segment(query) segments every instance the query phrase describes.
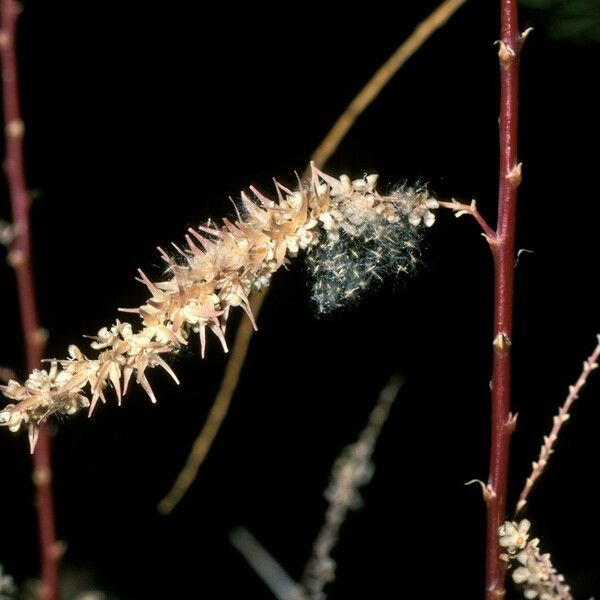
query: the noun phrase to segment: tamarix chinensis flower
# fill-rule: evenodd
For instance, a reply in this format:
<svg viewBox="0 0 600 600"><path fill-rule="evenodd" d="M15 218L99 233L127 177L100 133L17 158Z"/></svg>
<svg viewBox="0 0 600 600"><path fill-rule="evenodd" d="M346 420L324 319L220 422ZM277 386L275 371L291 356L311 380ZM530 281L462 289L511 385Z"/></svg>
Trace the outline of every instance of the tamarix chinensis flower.
<svg viewBox="0 0 600 600"><path fill-rule="evenodd" d="M155 283L139 270L139 280L149 289L150 297L141 307L122 311L138 314L142 324L137 329L130 323L117 320L113 326L100 329L90 345L96 356L90 358L76 345L69 346L69 357L63 360L51 359L49 370L34 370L23 384L11 379L0 391L13 402L0 411L0 423L15 432L27 424L32 449L35 445L39 424L55 413L72 414L87 406L91 415L99 399L105 403L107 389L112 387L119 403L133 380L145 390L153 403L156 399L147 377L148 368L161 367L178 383L177 377L163 357L188 344L192 333L199 336L202 357L205 351L207 329L217 336L227 353L225 330L230 308L240 306L255 325L249 302L250 293L268 286L273 273L303 250L307 252L309 268L314 280L313 297L320 311L329 311L352 299L387 272L409 273L417 262L421 228L432 226L438 202L421 189L403 188L385 197L376 191L377 175L369 175L353 181L345 175L338 179L325 174L312 165L310 180L293 191L276 182L277 201L273 201L251 187L252 199L243 191L235 222L224 218L220 227L211 222L188 231L185 247L175 246L179 256L173 257L161 250L168 278Z"/></svg>

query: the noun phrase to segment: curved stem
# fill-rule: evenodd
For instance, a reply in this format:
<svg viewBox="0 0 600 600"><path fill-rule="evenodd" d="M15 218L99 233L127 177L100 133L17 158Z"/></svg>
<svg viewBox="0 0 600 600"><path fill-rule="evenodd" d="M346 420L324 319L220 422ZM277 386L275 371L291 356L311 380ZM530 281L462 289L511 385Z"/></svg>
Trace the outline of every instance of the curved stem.
<svg viewBox="0 0 600 600"><path fill-rule="evenodd" d="M158 505L158 511L162 514L170 514L183 497L196 477L199 469L203 462L227 414L233 395L238 384L249 348L250 342L254 329L250 319L243 319L238 326L231 354L218 392L205 424L193 445L185 464L169 492L165 496ZM257 320L266 292L254 294L251 298L251 310Z"/></svg>
<svg viewBox="0 0 600 600"><path fill-rule="evenodd" d="M464 4L467 0L445 0L420 23L409 37L401 44L359 92L335 123L312 154L312 161L322 168L327 163L356 121L374 100L391 79L413 54ZM158 511L169 515L183 497L194 480L225 418L235 391L254 331L248 322L244 320L239 324L240 330L234 341L231 354L226 366L221 385L213 404L207 421L196 438L185 464L171 489L158 505ZM253 311L256 317L261 305L268 292L268 287L258 295L254 295L255 306ZM304 179L310 177L310 165L303 172Z"/></svg>
<svg viewBox="0 0 600 600"><path fill-rule="evenodd" d="M464 4L467 0L445 0L419 24L412 33L394 52L388 59L374 74L338 118L312 155L311 160L318 166L322 168L336 150L356 121L380 93L398 71L433 34L446 23L457 10Z"/></svg>
<svg viewBox="0 0 600 600"><path fill-rule="evenodd" d="M14 223L15 237L9 253L9 261L16 273L18 295L28 372L40 366L45 339L44 331L40 328L36 299L31 255L30 200L26 184L23 157L23 143L24 127L20 111L18 77L15 42L16 23L20 7L14 0L0 0L1 27L0 32L0 51L6 147L5 167ZM53 496L51 482L51 451L50 440L46 426L41 425L36 449L33 455L33 479L36 489L36 506L38 519L41 560L41 580L40 599L45 600L58 600L58 573L60 552L56 540ZM34 437L38 430L32 430Z"/></svg>

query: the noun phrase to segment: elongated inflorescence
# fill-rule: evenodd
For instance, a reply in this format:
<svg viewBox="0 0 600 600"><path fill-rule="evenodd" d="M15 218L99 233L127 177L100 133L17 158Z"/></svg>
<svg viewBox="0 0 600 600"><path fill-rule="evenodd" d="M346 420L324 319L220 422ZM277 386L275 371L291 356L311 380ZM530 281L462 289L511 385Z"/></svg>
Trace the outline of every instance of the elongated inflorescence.
<svg viewBox="0 0 600 600"><path fill-rule="evenodd" d="M100 329L90 344L95 356L90 358L76 345L69 346L69 357L63 360L49 359L50 369L33 370L23 385L14 379L0 389L13 402L0 411L0 423L15 432L27 424L32 448L35 444L38 425L54 413L71 414L88 407L91 415L99 399L104 403L107 389L112 387L119 403L133 379L145 390L153 403L156 399L147 377L148 368L161 367L178 383L177 377L163 357L188 344L192 333L199 335L202 357L205 351L207 329L217 336L226 352L225 331L230 308L240 306L255 325L248 298L251 292L268 286L274 272L302 250L308 250L309 267L314 279L313 295L320 311L327 311L339 306L388 271L409 272L416 261L421 228L433 224L437 202L423 190L403 189L384 197L376 192L377 175L369 175L353 181L345 175L337 179L322 173L313 164L311 179L293 191L276 182L277 201L270 200L251 186L253 200L243 191L236 221L225 219L220 227L210 222L188 231L185 247L175 246L178 256L174 257L159 249L167 268L165 281L153 282L140 270L139 278L151 295L141 307L121 310L138 314L142 324L136 330L132 324L118 320L114 325Z"/></svg>

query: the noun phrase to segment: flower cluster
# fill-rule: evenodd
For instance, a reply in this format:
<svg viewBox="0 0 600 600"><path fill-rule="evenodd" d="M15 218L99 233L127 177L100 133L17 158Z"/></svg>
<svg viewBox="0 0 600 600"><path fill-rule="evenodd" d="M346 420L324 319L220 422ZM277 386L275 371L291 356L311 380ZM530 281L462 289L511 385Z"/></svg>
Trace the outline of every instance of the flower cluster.
<svg viewBox="0 0 600 600"><path fill-rule="evenodd" d="M539 539L535 538L529 541L530 522L524 519L519 522L506 522L499 528L499 542L502 547L506 548L506 552L500 557L508 563L516 562L520 565L512 571L512 578L515 583L523 586L524 597L528 599L551 600L572 600L569 586L564 583L564 577L556 571L551 562L549 554L541 554L539 547Z"/></svg>
<svg viewBox="0 0 600 600"><path fill-rule="evenodd" d="M160 366L177 382L177 377L162 357L188 344L192 333L198 334L204 357L207 331L214 333L227 353L225 330L230 308L240 306L255 325L249 302L250 292L266 287L275 271L302 250L309 250L310 269L315 279L314 295L321 309L329 309L340 304L340 297L351 297L353 286L363 287L386 270L407 271L415 259L420 227L432 225L437 202L422 190L405 189L387 196L379 195L375 188L378 176L371 175L352 181L346 175L337 179L325 174L312 165L311 179L293 191L276 182L277 201L273 201L251 187L252 199L243 191L236 221L225 219L220 227L211 222L188 231L185 247L174 246L180 256L173 257L160 250L168 278L155 283L139 270L139 278L151 295L141 307L121 310L138 314L142 325L136 330L132 324L117 320L113 326L100 329L90 345L96 356L90 358L77 346L71 344L67 360L50 360L49 370L34 370L23 384L11 379L0 391L13 402L0 411L0 424L15 432L26 424L34 447L39 424L55 413L72 414L87 406L92 413L99 399L104 403L106 390L112 386L119 403L133 378L145 391L154 403L156 399L147 377L147 370Z"/></svg>

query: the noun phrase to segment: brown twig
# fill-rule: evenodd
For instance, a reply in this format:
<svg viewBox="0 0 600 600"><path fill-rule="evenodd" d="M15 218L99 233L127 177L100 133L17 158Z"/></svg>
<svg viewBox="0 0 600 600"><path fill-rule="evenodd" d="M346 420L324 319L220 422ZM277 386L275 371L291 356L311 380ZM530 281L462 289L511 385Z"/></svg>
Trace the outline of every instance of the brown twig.
<svg viewBox="0 0 600 600"><path fill-rule="evenodd" d="M239 380L254 329L249 319L242 319L238 327L231 353L222 382L206 421L199 435L194 443L184 466L171 489L158 505L158 511L163 514L169 514L180 501L193 481L215 438L226 415ZM266 292L254 294L251 299L251 310L257 320Z"/></svg>
<svg viewBox="0 0 600 600"><path fill-rule="evenodd" d="M579 396L580 391L584 386L590 373L598 367L598 360L600 356L600 336L598 336L598 343L592 354L584 361L582 370L577 380L574 385L569 386L569 392L563 404L560 408L557 415L553 419L553 426L549 435L544 437L544 442L541 447L539 456L536 462L533 462L533 468L531 473L527 479L518 501L515 514L518 514L525 506L532 488L544 471L551 455L554 451L554 447L561 429L564 424L569 419L571 406Z"/></svg>
<svg viewBox="0 0 600 600"><path fill-rule="evenodd" d="M0 30L0 50L6 147L5 169L7 177L14 225L14 238L10 245L9 262L15 269L23 334L29 372L39 367L46 336L39 323L31 258L30 200L26 185L23 157L23 145L24 125L20 114L19 91L15 41L16 25L20 7L14 0L0 0L1 25ZM36 500L41 558L41 580L40 597L44 600L58 600L59 547L56 541L50 459L51 455L50 440L46 426L41 426L34 456L33 479L36 489ZM32 430L34 436L38 433Z"/></svg>
<svg viewBox="0 0 600 600"><path fill-rule="evenodd" d="M464 4L467 0L445 0L439 7L417 26L413 32L375 74L354 99L335 123L312 155L312 161L320 167L325 165L361 114L370 105L393 76L436 30L443 26L452 15ZM226 415L235 391L252 336L253 330L248 322L243 320L238 327L245 327L242 335L236 336L230 357L226 366L222 382L207 421L196 438L185 465L176 480L172 488L158 505L159 512L166 514L171 512L184 495L195 478ZM256 317L268 290L264 290L255 301L257 304L253 310ZM305 175L311 171L309 166Z"/></svg>
<svg viewBox="0 0 600 600"><path fill-rule="evenodd" d="M521 165L517 162L519 54L523 40L518 28L518 0L501 0L501 37L499 44L500 81L501 87L499 129L500 160L499 165L499 202L496 235L490 246L493 254L495 270L494 293L495 302L494 319L491 427L490 471L485 497L487 505L486 594L488 600L504 599L505 589L506 563L500 559L499 528L505 522L510 437L515 425L515 418L510 414L511 382L511 351L513 320L516 213L517 190L521 180Z"/></svg>
<svg viewBox="0 0 600 600"><path fill-rule="evenodd" d="M445 24L452 15L464 4L467 0L446 0L418 25L414 31L378 70L348 106L335 123L332 128L312 155L312 159L319 167L323 166L334 153L357 119L373 101L396 73L406 62L424 43L432 34Z"/></svg>

